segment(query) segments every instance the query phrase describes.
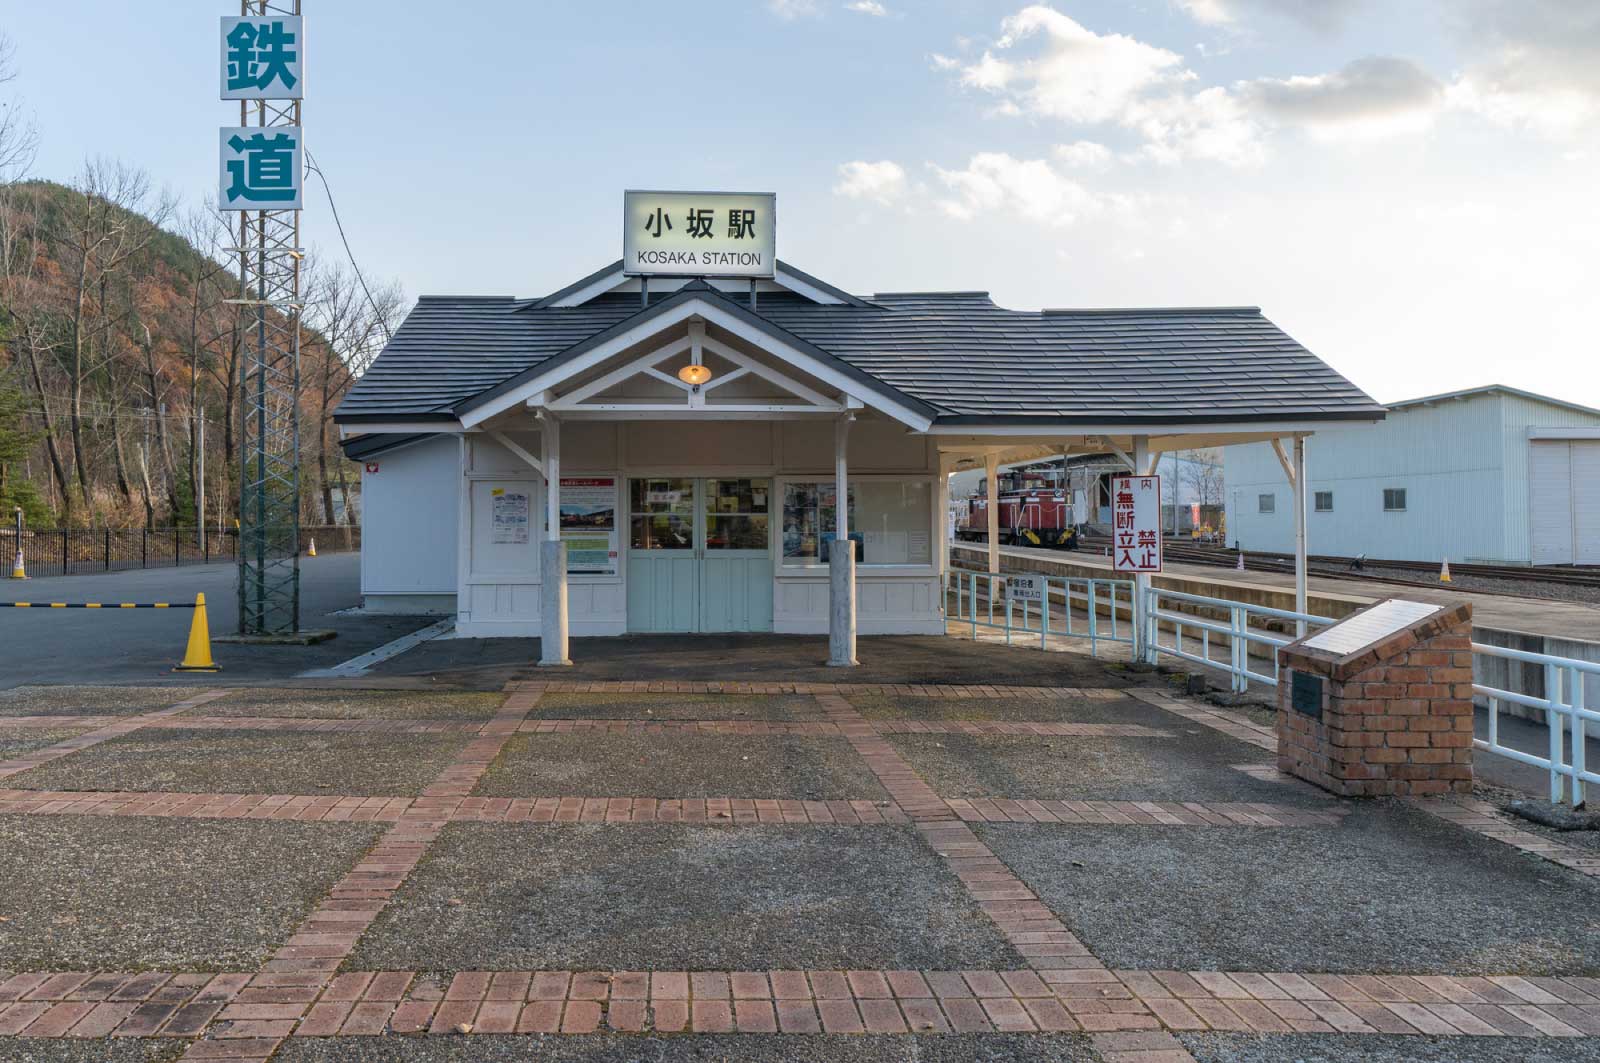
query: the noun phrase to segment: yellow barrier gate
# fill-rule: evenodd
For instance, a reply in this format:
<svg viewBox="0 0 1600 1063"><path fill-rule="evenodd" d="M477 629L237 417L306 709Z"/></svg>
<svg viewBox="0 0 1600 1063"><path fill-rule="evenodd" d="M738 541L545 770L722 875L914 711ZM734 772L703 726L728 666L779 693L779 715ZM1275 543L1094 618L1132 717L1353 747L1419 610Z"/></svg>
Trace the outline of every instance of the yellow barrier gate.
<svg viewBox="0 0 1600 1063"><path fill-rule="evenodd" d="M17 602L0 602L0 608L33 609L192 609L194 612L184 658L173 670L180 671L215 672L220 670L212 658L204 593L198 593L193 603L171 603L163 602L143 603L123 602L119 603Z"/></svg>

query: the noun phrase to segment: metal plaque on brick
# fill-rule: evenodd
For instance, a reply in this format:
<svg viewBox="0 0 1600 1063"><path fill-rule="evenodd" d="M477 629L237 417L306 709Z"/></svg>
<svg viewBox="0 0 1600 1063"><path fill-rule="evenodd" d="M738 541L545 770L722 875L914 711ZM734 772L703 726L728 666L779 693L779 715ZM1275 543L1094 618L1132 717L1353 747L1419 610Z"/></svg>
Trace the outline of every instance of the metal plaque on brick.
<svg viewBox="0 0 1600 1063"><path fill-rule="evenodd" d="M1322 677L1312 674L1294 670L1291 682L1291 708L1318 719L1322 718L1322 695L1324 683Z"/></svg>
<svg viewBox="0 0 1600 1063"><path fill-rule="evenodd" d="M1336 624L1308 639L1302 644L1306 648L1341 655L1351 654L1406 628L1442 609L1439 605L1392 598Z"/></svg>

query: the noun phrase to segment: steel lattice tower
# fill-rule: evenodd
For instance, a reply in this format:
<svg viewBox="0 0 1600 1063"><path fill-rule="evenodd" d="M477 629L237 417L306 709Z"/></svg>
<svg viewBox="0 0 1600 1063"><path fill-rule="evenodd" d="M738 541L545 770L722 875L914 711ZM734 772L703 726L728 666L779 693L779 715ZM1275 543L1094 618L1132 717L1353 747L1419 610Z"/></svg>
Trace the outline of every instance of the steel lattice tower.
<svg viewBox="0 0 1600 1063"><path fill-rule="evenodd" d="M300 266L302 258L299 210L240 212L239 229L240 305L244 312L248 355L241 360L241 462L238 557L239 633L250 636L299 631L299 440ZM303 116L301 100L241 100L240 126L299 127ZM241 16L302 15L302 0L240 0Z"/></svg>

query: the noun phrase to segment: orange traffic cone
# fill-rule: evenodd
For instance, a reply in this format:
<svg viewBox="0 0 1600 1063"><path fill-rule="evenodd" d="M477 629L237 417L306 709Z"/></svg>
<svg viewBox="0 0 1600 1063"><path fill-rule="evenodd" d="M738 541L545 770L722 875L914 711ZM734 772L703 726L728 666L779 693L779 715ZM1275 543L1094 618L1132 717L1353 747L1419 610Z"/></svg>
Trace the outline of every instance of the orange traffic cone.
<svg viewBox="0 0 1600 1063"><path fill-rule="evenodd" d="M1452 582L1449 566L1447 557L1443 561L1439 578L1440 582L1445 583Z"/></svg>
<svg viewBox="0 0 1600 1063"><path fill-rule="evenodd" d="M317 553L314 538L310 540L307 555L309 557L316 557Z"/></svg>
<svg viewBox="0 0 1600 1063"><path fill-rule="evenodd" d="M220 670L212 658L204 593L199 593L196 597L193 619L184 659L173 671L216 672Z"/></svg>

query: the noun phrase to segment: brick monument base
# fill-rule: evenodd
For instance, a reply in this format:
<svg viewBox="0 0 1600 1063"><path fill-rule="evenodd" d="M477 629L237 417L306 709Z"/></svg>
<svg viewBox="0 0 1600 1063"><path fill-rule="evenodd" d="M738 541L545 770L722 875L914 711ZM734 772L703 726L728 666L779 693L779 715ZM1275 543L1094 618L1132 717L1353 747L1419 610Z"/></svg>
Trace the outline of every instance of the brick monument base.
<svg viewBox="0 0 1600 1063"><path fill-rule="evenodd" d="M1404 617L1427 609L1427 604L1386 600L1322 632L1280 648L1277 724L1279 769L1344 797L1469 794L1472 786L1473 725L1470 603L1443 606L1406 624Z"/></svg>

